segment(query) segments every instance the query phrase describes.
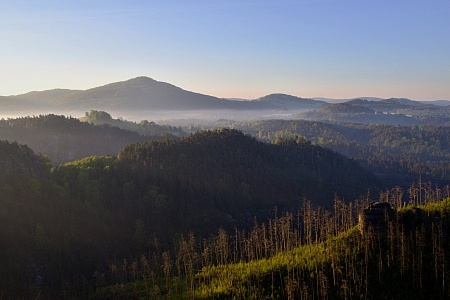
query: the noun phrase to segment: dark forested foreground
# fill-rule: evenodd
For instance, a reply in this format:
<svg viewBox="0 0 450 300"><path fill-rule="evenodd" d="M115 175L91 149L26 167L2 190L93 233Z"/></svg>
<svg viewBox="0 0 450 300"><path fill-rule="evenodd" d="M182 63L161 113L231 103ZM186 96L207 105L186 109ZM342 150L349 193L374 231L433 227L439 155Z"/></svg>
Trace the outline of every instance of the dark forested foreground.
<svg viewBox="0 0 450 300"><path fill-rule="evenodd" d="M266 144L234 130L217 130L198 133L188 137L130 144L122 149L117 156L94 156L52 168L48 159L17 143L0 142L0 243L0 298L147 298L151 297L182 298L249 298L274 297L289 298L358 297L377 298L373 291L387 283L400 289L390 289L395 297L402 291L419 296L433 288L433 295L443 295L447 288L447 273L446 258L447 202L438 202L449 195L448 187L441 188L419 180L405 192L399 187L384 190L379 197L380 184L377 179L353 161L331 151L312 145L303 138L279 139L272 144ZM372 200L380 199L399 207L406 203L418 204L432 203L426 208L393 215L385 227L387 234L368 233L361 236L355 228L358 214Z"/></svg>

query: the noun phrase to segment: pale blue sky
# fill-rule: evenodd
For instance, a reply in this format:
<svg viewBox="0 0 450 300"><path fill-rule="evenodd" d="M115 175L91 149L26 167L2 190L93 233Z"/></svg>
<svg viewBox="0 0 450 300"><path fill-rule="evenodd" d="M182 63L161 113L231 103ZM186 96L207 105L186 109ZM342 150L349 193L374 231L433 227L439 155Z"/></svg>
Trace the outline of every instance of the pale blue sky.
<svg viewBox="0 0 450 300"><path fill-rule="evenodd" d="M280 92L303 97L350 98L360 96L389 97L405 97L418 100L450 99L450 0L421 1L407 0L342 0L252 1L248 0L214 1L174 1L52 0L2 0L0 4L0 95L22 94L29 91L57 88L85 89L138 76L148 76L157 80L168 82L189 90L221 97L255 98L271 93Z"/></svg>

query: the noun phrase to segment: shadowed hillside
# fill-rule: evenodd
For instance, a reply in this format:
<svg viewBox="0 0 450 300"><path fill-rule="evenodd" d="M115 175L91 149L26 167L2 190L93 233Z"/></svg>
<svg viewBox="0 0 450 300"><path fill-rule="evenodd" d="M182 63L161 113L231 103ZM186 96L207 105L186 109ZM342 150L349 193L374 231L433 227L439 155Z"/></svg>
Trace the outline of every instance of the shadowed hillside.
<svg viewBox="0 0 450 300"><path fill-rule="evenodd" d="M92 155L114 155L127 144L132 142L141 141L153 138L161 138L161 136L145 137L135 132L121 129L107 125L94 126L94 125L82 122L74 118L54 115L43 115L36 117L28 117L12 119L4 119L0 120L0 140L17 141L18 143L27 145L36 152L47 156L55 166L62 163Z"/></svg>

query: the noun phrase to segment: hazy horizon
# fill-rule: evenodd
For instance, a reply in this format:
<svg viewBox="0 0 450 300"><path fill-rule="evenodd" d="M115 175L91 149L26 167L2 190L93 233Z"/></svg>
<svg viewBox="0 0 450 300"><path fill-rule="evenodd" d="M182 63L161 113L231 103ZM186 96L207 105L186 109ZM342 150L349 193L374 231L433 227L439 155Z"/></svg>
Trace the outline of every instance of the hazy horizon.
<svg viewBox="0 0 450 300"><path fill-rule="evenodd" d="M404 98L406 98L415 101L439 101L441 100L446 101L450 101L450 98L446 99L414 99L406 97L379 97L370 95L362 96L358 96L349 98L329 97L317 96L311 97L307 97L300 95L296 95L285 93L281 91L262 95L252 98L228 97L221 97L216 95L210 94L206 95L233 101L251 101L272 94L285 94L301 98L305 98L321 100L333 102L344 102L349 100L361 98L374 99ZM56 87L43 90L31 90L20 94L4 95L0 95L0 97L11 97L20 96L31 93L35 93L58 90L84 91L95 88L114 83L117 82L110 82L98 86L94 86L83 89L73 89L69 87L64 88ZM202 93L198 91L186 89L180 86L177 87L187 91L198 93ZM143 75L135 77L147 77L157 81L160 80ZM121 82L129 80L134 78L128 78L128 79L117 81ZM170 82L164 82L166 83L173 84Z"/></svg>

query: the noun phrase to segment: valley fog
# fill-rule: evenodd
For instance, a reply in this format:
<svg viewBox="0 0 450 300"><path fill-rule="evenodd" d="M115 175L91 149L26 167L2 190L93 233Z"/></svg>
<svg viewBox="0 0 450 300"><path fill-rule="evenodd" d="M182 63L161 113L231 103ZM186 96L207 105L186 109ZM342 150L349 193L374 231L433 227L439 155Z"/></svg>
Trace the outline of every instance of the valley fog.
<svg viewBox="0 0 450 300"><path fill-rule="evenodd" d="M111 111L112 117L137 122L144 120L152 121L159 124L181 126L196 123L211 123L219 120L242 121L248 121L268 119L295 119L295 114L301 111L292 112L260 110L259 111L241 110L197 110L171 111L167 110L161 111L154 111L148 110L146 111Z"/></svg>
<svg viewBox="0 0 450 300"><path fill-rule="evenodd" d="M270 119L295 119L295 114L303 111L287 111L253 110L182 110L178 111L174 110L145 110L141 111L133 110L108 110L107 112L115 119L125 120L138 123L145 120L159 124L164 125L182 126L191 124L204 123L206 124L220 120L241 121L248 121ZM56 115L62 115L68 117L79 118L84 116L90 111L76 110L67 111L59 110L40 110L35 111L28 111L6 112L0 113L0 119L9 119L53 114Z"/></svg>

